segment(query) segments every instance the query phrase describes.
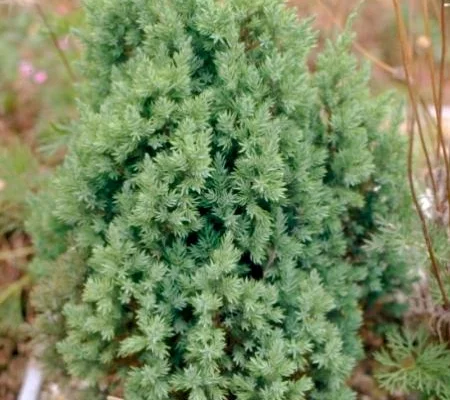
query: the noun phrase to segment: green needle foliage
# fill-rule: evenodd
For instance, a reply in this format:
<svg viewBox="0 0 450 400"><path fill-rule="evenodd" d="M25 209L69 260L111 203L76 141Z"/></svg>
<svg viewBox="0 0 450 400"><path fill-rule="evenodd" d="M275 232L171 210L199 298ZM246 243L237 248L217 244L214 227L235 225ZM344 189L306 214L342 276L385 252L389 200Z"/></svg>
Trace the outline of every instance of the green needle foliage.
<svg viewBox="0 0 450 400"><path fill-rule="evenodd" d="M344 384L362 351L357 333L361 320L361 301L371 301L407 283L402 219L409 218L409 205L404 183L404 147L397 131L399 113L388 98L372 99L367 88L368 74L349 53L351 34L328 45L312 75L305 60L316 40L309 21L299 22L280 0L87 0L88 29L85 33L86 53L85 70L90 83L80 107L81 116L68 156L49 190L33 201L34 215L29 225L38 251L32 270L42 283L34 296L39 315L38 325L48 344L47 356L70 373L112 393L115 384L123 388L126 400L289 400L312 399L348 400L356 397Z"/></svg>

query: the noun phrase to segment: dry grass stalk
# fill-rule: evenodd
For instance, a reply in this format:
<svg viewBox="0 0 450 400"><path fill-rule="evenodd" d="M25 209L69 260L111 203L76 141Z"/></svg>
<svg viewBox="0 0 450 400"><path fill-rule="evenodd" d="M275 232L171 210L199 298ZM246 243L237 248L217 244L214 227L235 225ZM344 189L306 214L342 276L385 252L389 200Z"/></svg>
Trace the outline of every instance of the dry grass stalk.
<svg viewBox="0 0 450 400"><path fill-rule="evenodd" d="M40 17L48 32L52 41L53 45L65 67L66 70L72 81L74 82L76 81L76 77L64 52L61 48L58 43L58 39L50 24L46 14L41 6L37 1L34 5L37 13Z"/></svg>
<svg viewBox="0 0 450 400"><path fill-rule="evenodd" d="M425 52L426 64L426 71L430 78L433 106L435 114L434 123L430 124L430 119L426 120L426 114L420 112L420 106L425 107L418 95L420 89L415 78L417 64L414 58L414 41L409 37L404 17L401 12L400 0L392 0L395 11L403 63L410 102L409 144L408 161L408 178L414 203L421 222L423 234L431 264L432 276L437 282L442 301L438 304L433 300L429 291L429 283L427 279L422 280L415 289L415 294L411 300L409 319L426 318L432 331L443 341L450 341L450 304L447 291L444 285L444 275L449 273L447 268L438 263L429 229L429 223L439 224L448 231L450 224L449 212L450 208L450 156L444 132L443 113L444 92L447 49L446 2L442 0L440 6L427 0L421 0L421 6L423 18L423 37L427 39L427 44L422 40L421 49ZM434 209L431 216L426 216L420 204L415 186L413 158L414 144L416 133L418 133L422 144L422 149L426 159L426 174L433 193L431 203ZM430 13L429 4L431 4L433 13L439 21L441 34L440 59L437 67L433 57L433 44L431 40ZM437 146L435 150L429 148L432 142ZM431 127L430 131L425 131L424 126ZM426 133L432 136L425 137Z"/></svg>

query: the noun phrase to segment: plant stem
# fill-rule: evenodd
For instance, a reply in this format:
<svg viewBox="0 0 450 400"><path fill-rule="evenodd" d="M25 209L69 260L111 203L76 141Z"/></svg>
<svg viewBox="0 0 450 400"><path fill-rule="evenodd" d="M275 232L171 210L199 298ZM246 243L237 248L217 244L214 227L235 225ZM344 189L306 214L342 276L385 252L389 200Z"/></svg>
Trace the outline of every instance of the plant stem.
<svg viewBox="0 0 450 400"><path fill-rule="evenodd" d="M450 303L443 284L439 266L433 247L425 216L420 206L415 188L413 174L413 159L414 137L414 123L411 129L408 150L408 179L413 200L415 207L420 219L423 233L430 259L433 273L438 283L445 309L450 309ZM418 125L419 133L421 129L420 118L416 99L412 85L409 64L408 47L404 25L399 4L399 0L393 0L398 28L399 37L401 45L401 50L404 68L407 84L409 94L412 105L413 115Z"/></svg>
<svg viewBox="0 0 450 400"><path fill-rule="evenodd" d="M65 54L60 47L56 36L50 25L50 24L46 15L39 3L35 3L35 7L44 24L48 31L53 44L66 69L68 74L73 82L76 82L76 77Z"/></svg>
<svg viewBox="0 0 450 400"><path fill-rule="evenodd" d="M17 249L8 251L4 251L0 252L0 261L6 261L15 258L22 257L26 257L33 254L34 252L34 248L32 247L24 247Z"/></svg>
<svg viewBox="0 0 450 400"><path fill-rule="evenodd" d="M6 289L2 290L0 293L0 305L1 305L5 302L12 296L19 293L31 282L31 277L30 279L29 275L24 275L22 278L7 285Z"/></svg>

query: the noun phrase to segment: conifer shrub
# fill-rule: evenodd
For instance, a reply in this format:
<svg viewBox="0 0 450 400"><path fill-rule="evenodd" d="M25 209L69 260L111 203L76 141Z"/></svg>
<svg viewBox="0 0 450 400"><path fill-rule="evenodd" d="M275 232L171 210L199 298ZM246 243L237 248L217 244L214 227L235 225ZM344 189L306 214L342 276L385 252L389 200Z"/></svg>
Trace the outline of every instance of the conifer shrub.
<svg viewBox="0 0 450 400"><path fill-rule="evenodd" d="M34 296L38 313L37 326L47 345L46 356L52 364L108 393L122 387L124 399L254 400L355 399L345 382L363 350L358 337L362 305L403 286L406 281L406 248L401 235L410 211L404 183L404 146L397 130L399 111L387 97L373 99L368 90L368 69L361 69L349 52L351 37L348 33L328 45L311 74L305 61L316 39L309 20L302 22L278 0L91 0L86 3L87 16L85 73L90 84L80 106L80 119L68 156L49 189L33 200L34 214L29 224L38 251L32 269L40 284Z"/></svg>

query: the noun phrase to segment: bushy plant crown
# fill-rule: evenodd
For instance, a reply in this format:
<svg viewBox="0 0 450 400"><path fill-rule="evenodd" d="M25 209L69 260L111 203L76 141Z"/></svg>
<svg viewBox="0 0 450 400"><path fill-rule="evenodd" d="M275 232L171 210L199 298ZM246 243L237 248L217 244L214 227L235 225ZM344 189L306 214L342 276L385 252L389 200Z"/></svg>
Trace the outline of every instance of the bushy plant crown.
<svg viewBox="0 0 450 400"><path fill-rule="evenodd" d="M357 333L361 320L361 301L369 301L400 286L405 279L405 248L401 240L399 220L409 212L403 182L404 163L402 139L397 135L397 111L387 97L372 99L367 88L368 74L349 53L351 35L345 34L335 43L328 43L312 74L305 61L316 40L309 21L299 22L294 12L277 0L87 0L86 72L90 85L80 107L81 117L66 160L49 189L33 202L34 216L29 224L39 253L32 269L42 282L34 298L40 314L38 324L48 343L48 355L58 359L68 372L112 393L114 386L124 387L124 399L255 400L354 399L345 382L362 351Z"/></svg>

